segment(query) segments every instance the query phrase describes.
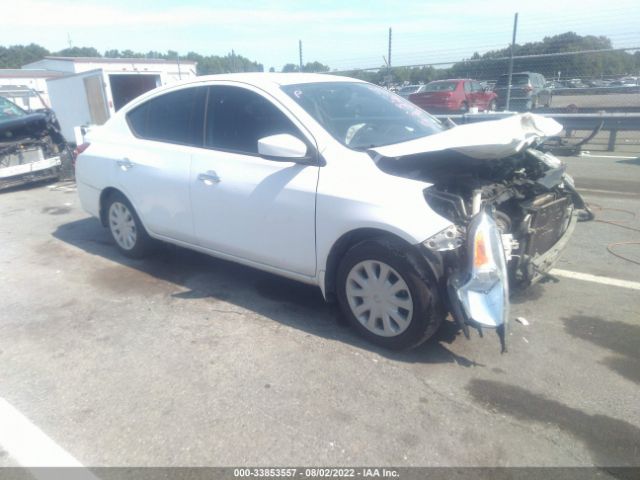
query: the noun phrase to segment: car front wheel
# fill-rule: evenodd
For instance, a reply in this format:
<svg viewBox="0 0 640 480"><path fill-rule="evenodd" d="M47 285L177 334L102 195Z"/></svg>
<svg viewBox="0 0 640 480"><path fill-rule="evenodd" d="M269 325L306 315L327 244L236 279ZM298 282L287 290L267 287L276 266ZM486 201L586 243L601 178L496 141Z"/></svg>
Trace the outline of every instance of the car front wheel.
<svg viewBox="0 0 640 480"><path fill-rule="evenodd" d="M143 226L139 218L131 204L125 196L118 192L115 192L109 196L106 207L107 220L107 224L112 237L118 249L125 255L132 258L140 258L148 254L151 248L152 241Z"/></svg>
<svg viewBox="0 0 640 480"><path fill-rule="evenodd" d="M415 262L409 260L411 253L400 243L384 239L365 241L351 248L345 255L338 270L337 284L340 307L350 324L363 336L372 342L383 347L393 349L404 349L417 346L433 335L441 323L442 317L438 309L436 295L430 281L414 266Z"/></svg>

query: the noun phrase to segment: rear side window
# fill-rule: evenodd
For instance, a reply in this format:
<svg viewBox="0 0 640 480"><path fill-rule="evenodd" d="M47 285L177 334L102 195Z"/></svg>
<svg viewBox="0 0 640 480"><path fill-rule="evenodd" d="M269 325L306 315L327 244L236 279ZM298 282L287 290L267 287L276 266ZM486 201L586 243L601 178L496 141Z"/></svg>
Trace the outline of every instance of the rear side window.
<svg viewBox="0 0 640 480"><path fill-rule="evenodd" d="M271 135L287 133L294 135L304 141L304 137L300 133L296 126L270 101L255 92L240 87L228 86L211 86L209 92L205 139L205 146L210 148L250 154L258 154L257 144L259 139Z"/></svg>
<svg viewBox="0 0 640 480"><path fill-rule="evenodd" d="M135 135L140 138L178 144L202 147L203 138L204 118L204 107L206 92L206 87L192 87L165 94L147 101L127 114L127 119L130 127Z"/></svg>
<svg viewBox="0 0 640 480"><path fill-rule="evenodd" d="M529 74L512 74L512 85L516 86L517 85L525 85L529 83ZM498 80L497 85L502 86L506 86L508 83L508 75L502 75Z"/></svg>

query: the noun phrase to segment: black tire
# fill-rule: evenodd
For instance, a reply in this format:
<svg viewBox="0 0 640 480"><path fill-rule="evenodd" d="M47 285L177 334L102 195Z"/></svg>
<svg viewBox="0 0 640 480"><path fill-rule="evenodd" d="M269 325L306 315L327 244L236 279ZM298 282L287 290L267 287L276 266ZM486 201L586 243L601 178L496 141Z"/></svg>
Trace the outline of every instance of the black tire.
<svg viewBox="0 0 640 480"><path fill-rule="evenodd" d="M340 263L337 274L337 296L342 313L351 325L358 333L371 342L382 347L395 350L400 350L416 347L428 339L437 331L443 320L442 310L438 301L435 283L426 272L420 270L414 265L418 264L417 254L399 241L383 238L364 241L354 246L345 254ZM370 260L384 263L397 272L408 287L413 305L413 311L407 328L401 333L395 336L382 336L376 334L364 326L355 316L350 306L347 291L347 283L349 274L355 266L364 261Z"/></svg>
<svg viewBox="0 0 640 480"><path fill-rule="evenodd" d="M66 147L60 151L61 163L59 170L58 179L59 181L74 180L75 174L73 163L73 154L69 147Z"/></svg>
<svg viewBox="0 0 640 480"><path fill-rule="evenodd" d="M139 217L128 199L121 192L114 192L110 194L105 203L105 214L107 227L116 246L121 253L126 256L132 258L141 258L147 255L152 251L154 244L153 239L149 236L141 222ZM126 248L118 238L118 229L112 214L112 207L118 211L118 206L113 206L116 204L124 206L128 212L135 232L135 239L130 247Z"/></svg>
<svg viewBox="0 0 640 480"><path fill-rule="evenodd" d="M467 102L465 101L466 102L462 102L460 111L463 113L468 113L469 111L469 106Z"/></svg>
<svg viewBox="0 0 640 480"><path fill-rule="evenodd" d="M492 112L497 110L497 105L495 100L492 100L489 104L487 108L487 111L491 111Z"/></svg>

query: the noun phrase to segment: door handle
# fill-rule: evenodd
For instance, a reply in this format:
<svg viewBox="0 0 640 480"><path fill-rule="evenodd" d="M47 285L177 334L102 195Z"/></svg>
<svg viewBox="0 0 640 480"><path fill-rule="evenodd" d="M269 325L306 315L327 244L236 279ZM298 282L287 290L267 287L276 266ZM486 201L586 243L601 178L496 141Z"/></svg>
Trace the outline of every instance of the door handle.
<svg viewBox="0 0 640 480"><path fill-rule="evenodd" d="M124 171L126 171L134 167L136 165L132 162L131 162L129 158L125 157L123 159L116 162L119 167Z"/></svg>
<svg viewBox="0 0 640 480"><path fill-rule="evenodd" d="M197 178L206 185L209 186L219 183L221 180L220 178L215 171L211 170L204 173L200 173Z"/></svg>

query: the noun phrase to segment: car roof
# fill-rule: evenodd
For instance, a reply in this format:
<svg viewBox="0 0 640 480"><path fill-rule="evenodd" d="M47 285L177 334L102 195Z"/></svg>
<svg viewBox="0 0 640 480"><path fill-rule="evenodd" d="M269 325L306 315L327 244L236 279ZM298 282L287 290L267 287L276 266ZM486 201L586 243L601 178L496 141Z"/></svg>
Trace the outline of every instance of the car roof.
<svg viewBox="0 0 640 480"><path fill-rule="evenodd" d="M287 85L328 82L364 82L361 80L348 77L329 74L313 73L283 73L261 72L247 72L243 73L220 74L200 76L181 83L184 84L205 82L212 81L233 81L251 84L255 86L264 86L277 87Z"/></svg>

